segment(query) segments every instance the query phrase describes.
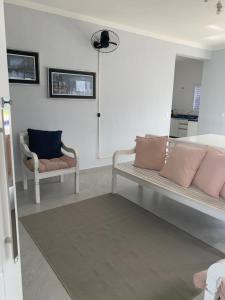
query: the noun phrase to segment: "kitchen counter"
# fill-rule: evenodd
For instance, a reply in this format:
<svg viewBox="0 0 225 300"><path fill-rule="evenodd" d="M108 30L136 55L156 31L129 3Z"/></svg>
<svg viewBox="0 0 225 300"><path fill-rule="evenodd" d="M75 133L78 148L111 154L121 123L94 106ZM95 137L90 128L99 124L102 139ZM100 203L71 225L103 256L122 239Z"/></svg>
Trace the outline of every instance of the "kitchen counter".
<svg viewBox="0 0 225 300"><path fill-rule="evenodd" d="M180 119L196 122L198 122L198 116L196 115L177 114L178 115L173 115L170 117L176 119Z"/></svg>

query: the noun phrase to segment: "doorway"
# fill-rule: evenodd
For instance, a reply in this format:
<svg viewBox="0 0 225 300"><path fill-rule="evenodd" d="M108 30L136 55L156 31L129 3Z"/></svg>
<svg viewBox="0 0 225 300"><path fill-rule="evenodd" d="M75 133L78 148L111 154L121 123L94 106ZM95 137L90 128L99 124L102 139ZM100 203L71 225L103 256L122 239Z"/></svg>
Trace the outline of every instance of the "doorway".
<svg viewBox="0 0 225 300"><path fill-rule="evenodd" d="M198 121L199 111L201 103L201 87L203 72L203 67L204 61L180 56L177 56L176 59L175 68L174 83L172 104L171 117L170 132L170 136L177 138L197 135L198 131Z"/></svg>

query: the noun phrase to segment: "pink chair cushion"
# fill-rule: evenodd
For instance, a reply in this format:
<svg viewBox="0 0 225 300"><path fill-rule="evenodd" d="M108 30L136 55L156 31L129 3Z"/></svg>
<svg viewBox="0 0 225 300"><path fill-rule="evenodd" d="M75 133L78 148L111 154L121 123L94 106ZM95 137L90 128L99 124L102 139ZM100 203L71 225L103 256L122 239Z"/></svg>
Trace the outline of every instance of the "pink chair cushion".
<svg viewBox="0 0 225 300"><path fill-rule="evenodd" d="M205 155L206 151L205 149L202 149L183 144L177 144L171 152L165 165L159 174L184 187L189 187L202 161Z"/></svg>
<svg viewBox="0 0 225 300"><path fill-rule="evenodd" d="M166 148L168 137L139 137L139 135L136 139L136 154L134 166L140 168L155 170L160 171L164 164L165 164Z"/></svg>
<svg viewBox="0 0 225 300"><path fill-rule="evenodd" d="M39 159L39 172L42 173L57 170L71 168L76 166L76 160L73 158L63 155L63 156L59 158L47 159ZM25 160L25 163L28 168L32 171L34 171L34 160L32 159L28 160Z"/></svg>
<svg viewBox="0 0 225 300"><path fill-rule="evenodd" d="M225 182L225 153L219 151L215 149L212 149L208 150L206 155L194 179L193 184L200 189L206 193L213 197L218 198L221 190Z"/></svg>

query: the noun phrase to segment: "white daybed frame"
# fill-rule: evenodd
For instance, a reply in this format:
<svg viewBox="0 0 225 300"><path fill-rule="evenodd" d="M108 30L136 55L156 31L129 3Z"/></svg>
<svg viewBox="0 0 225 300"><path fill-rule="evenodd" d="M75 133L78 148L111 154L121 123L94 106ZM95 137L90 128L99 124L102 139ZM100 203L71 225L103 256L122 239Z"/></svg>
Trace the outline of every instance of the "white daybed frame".
<svg viewBox="0 0 225 300"><path fill-rule="evenodd" d="M135 154L135 148L128 150L122 150L115 152L113 157L112 180L112 193L116 193L117 189L117 174L135 182L139 185L139 191L141 196L143 192L143 187L147 187L178 202L193 208L217 219L225 222L225 201L222 197L219 201L214 198L209 196L203 192L194 187L185 188L180 186L165 178L159 175L159 172L155 171L137 168L133 166L133 162L123 163L118 163L118 159L122 156L126 155L127 156ZM197 147L204 148L208 147L208 146L195 143L185 142L181 140L175 139L170 138L168 142L167 149L167 157L177 143L185 143ZM217 147L218 150L222 148Z"/></svg>
<svg viewBox="0 0 225 300"><path fill-rule="evenodd" d="M64 180L64 175L70 174L74 174L75 178L75 194L79 193L79 159L78 152L72 148L67 147L62 142L62 148L61 148L63 153L73 157L76 161L76 167L69 168L40 173L39 170L39 164L38 157L36 153L30 151L28 141L28 136L27 132L22 132L19 136L20 141L21 161L23 176L23 186L26 191L28 187L27 181L29 177L34 178L35 190L35 201L37 204L40 203L40 180L46 178L60 176L60 181L63 182ZM34 161L34 171L32 171L25 165L24 160L31 157Z"/></svg>
<svg viewBox="0 0 225 300"><path fill-rule="evenodd" d="M174 183L167 179L160 176L158 172L154 171L136 168L133 166L133 162L123 163L118 163L119 158L125 155L127 156L136 154L135 148L128 150L123 150L115 152L113 157L112 180L112 193L117 193L117 176L120 175L139 184L139 195L142 196L143 191L143 187L147 187L178 202L193 208L224 222L225 220L225 201L222 197L220 200L216 200L195 188L194 187L184 188ZM218 291L221 281L225 276L225 260L221 260L208 269L207 278L207 287L202 296L194 299L211 300L218 300ZM183 143L190 144L197 147L204 148L208 147L207 145L203 145L196 143L192 143L176 139L171 139L170 137L167 148L167 157L170 152L177 143ZM224 149L216 146L217 149Z"/></svg>

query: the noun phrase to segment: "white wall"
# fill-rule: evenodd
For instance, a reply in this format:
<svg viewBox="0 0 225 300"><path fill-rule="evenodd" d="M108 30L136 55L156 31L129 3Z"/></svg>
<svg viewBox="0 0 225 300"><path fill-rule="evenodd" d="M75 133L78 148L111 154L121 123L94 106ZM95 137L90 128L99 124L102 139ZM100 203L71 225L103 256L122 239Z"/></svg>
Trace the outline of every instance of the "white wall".
<svg viewBox="0 0 225 300"><path fill-rule="evenodd" d="M4 9L2 0L0 0L0 28L1 32L0 37L0 47L1 51L0 60L0 80L1 84L0 89L0 97L8 97L9 95L9 86L6 74L7 74L8 67L7 69L7 63L5 55L6 47L5 25Z"/></svg>
<svg viewBox="0 0 225 300"><path fill-rule="evenodd" d="M213 52L212 59L204 64L203 81L202 87L203 87L201 104L200 108L199 127L199 134L213 133L225 135L225 50L221 50Z"/></svg>
<svg viewBox="0 0 225 300"><path fill-rule="evenodd" d="M81 160L81 168L88 168L111 163L111 159L96 160L97 138L97 101L54 99L47 98L47 67L54 67L79 70L97 71L97 54L90 45L90 36L100 27L93 24L6 4L6 28L8 48L37 51L40 55L40 74L41 82L39 86L10 85L11 96L14 102L13 109L15 150L17 178L20 178L19 158L17 141L19 132L29 127L49 130L62 129L65 142L79 149ZM142 135L146 133L161 134L168 134L169 130L173 86L175 58L177 54L200 58L209 58L211 54L207 51L174 44L126 32L116 30L120 37L121 43L119 49L114 53L102 55L101 84L102 106L102 155L111 155L116 149L131 147L137 134Z"/></svg>
<svg viewBox="0 0 225 300"><path fill-rule="evenodd" d="M176 62L175 69L174 83L173 98L173 102L172 106L176 113L188 113L192 112L193 108L193 103L194 89L196 85L201 85L203 72L203 61L190 59L183 59L179 58Z"/></svg>

